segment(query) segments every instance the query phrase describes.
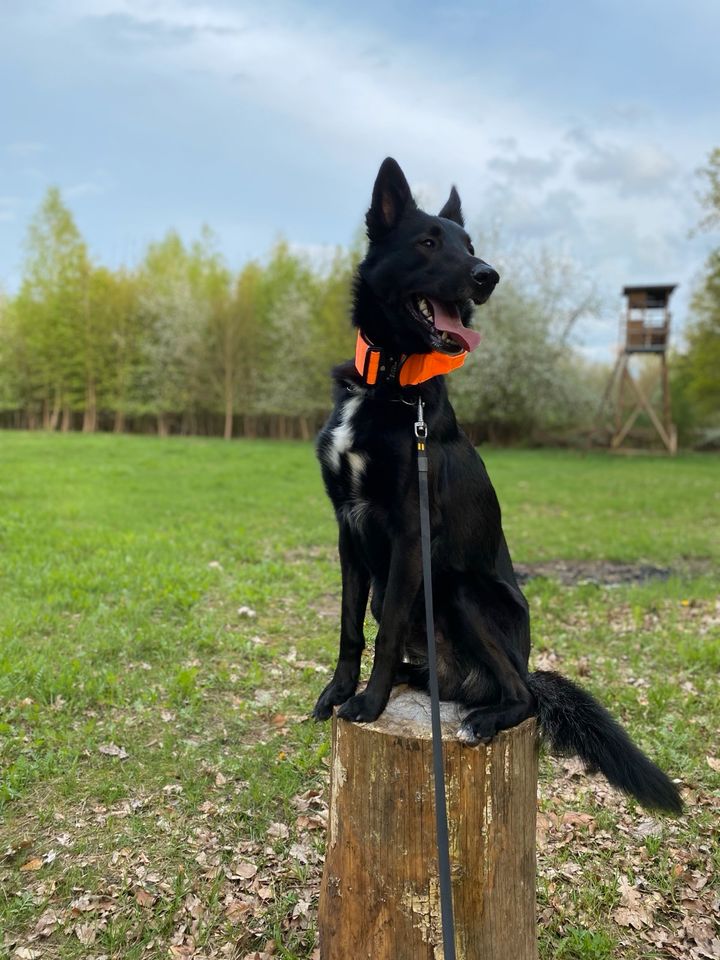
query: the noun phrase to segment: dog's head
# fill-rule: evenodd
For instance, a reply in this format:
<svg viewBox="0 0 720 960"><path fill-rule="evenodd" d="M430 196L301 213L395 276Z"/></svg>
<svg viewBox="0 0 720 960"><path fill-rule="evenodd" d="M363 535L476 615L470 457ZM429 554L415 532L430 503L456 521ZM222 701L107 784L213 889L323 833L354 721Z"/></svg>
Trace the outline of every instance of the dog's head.
<svg viewBox="0 0 720 960"><path fill-rule="evenodd" d="M394 159L388 157L381 165L373 190L372 202L366 217L369 249L359 269L360 284L366 284L384 314L372 322L372 339L380 345L395 346L407 353L438 351L451 354L474 349L481 337L469 328L475 304L482 304L488 299L499 280L498 272L475 255L471 241L465 230L459 195L453 186L448 200L436 217L417 208L403 172Z"/></svg>

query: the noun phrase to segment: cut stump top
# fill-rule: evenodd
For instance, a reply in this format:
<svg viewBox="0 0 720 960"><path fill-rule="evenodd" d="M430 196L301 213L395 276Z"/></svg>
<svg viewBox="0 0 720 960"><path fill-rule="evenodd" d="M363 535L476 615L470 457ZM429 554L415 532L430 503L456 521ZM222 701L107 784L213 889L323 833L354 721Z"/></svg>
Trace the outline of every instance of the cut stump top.
<svg viewBox="0 0 720 960"><path fill-rule="evenodd" d="M369 732L422 740L432 740L431 713L431 700L428 693L403 685L394 688L385 710L376 721L362 724L362 728ZM456 741L461 723L469 708L456 702L441 701L440 706L442 737L443 741ZM525 724L536 724L536 718L530 718Z"/></svg>

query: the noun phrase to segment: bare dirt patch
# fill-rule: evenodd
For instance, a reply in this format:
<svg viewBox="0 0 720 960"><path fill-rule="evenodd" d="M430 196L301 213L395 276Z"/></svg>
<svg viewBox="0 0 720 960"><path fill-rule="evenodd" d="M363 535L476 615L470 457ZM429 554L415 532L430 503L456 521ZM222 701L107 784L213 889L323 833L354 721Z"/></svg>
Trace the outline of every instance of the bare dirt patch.
<svg viewBox="0 0 720 960"><path fill-rule="evenodd" d="M547 578L571 586L589 583L609 587L644 583L653 580L665 580L674 575L696 575L711 571L710 561L695 559L677 567L662 567L644 563L622 563L606 561L576 561L554 560L525 564L515 564L515 572L521 584L535 578Z"/></svg>

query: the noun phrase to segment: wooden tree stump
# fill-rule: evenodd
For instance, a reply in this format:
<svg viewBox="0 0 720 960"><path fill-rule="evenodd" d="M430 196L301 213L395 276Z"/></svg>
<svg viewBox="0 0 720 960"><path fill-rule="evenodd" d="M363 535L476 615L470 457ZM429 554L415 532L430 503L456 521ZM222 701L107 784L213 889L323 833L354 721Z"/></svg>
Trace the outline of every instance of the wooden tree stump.
<svg viewBox="0 0 720 960"><path fill-rule="evenodd" d="M382 716L373 724L353 724L334 718L328 840L319 907L320 958L326 960L443 960L432 770L430 700L426 694L398 687ZM441 704L456 934L457 960L537 960L535 901L535 845L538 737L535 718L496 736L487 746L469 747L454 739L462 716L457 704Z"/></svg>

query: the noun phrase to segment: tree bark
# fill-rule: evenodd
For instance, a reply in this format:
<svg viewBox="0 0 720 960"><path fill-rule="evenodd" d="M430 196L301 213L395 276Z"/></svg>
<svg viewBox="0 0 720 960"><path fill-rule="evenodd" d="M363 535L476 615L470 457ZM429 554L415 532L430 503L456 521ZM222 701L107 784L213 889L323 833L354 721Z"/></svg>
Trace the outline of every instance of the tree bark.
<svg viewBox="0 0 720 960"><path fill-rule="evenodd" d="M114 433L122 433L125 429L125 413L123 409L119 409L115 410L114 425L113 429Z"/></svg>
<svg viewBox="0 0 720 960"><path fill-rule="evenodd" d="M48 429L52 431L56 430L59 422L61 409L61 394L59 390L55 392L52 411L51 411Z"/></svg>
<svg viewBox="0 0 720 960"><path fill-rule="evenodd" d="M91 377L87 382L86 387L86 396L82 430L84 433L95 432L97 428L97 403L96 386L94 381Z"/></svg>
<svg viewBox="0 0 720 960"><path fill-rule="evenodd" d="M320 960L439 960L443 958L433 794L430 701L426 695L400 687L378 722L354 725L334 718L329 829L319 911ZM487 746L467 747L456 740L461 712L457 704L443 704L443 730L457 954L458 960L537 960L535 903L535 839L537 772L537 726L534 718L496 736Z"/></svg>
<svg viewBox="0 0 720 960"><path fill-rule="evenodd" d="M229 327L226 328L224 366L224 402L225 410L224 439L228 440L232 439L235 389L234 374L234 369L230 359L233 354L233 341Z"/></svg>
<svg viewBox="0 0 720 960"><path fill-rule="evenodd" d="M231 394L226 394L225 416L224 429L224 439L228 440L232 438L233 432L233 402Z"/></svg>

